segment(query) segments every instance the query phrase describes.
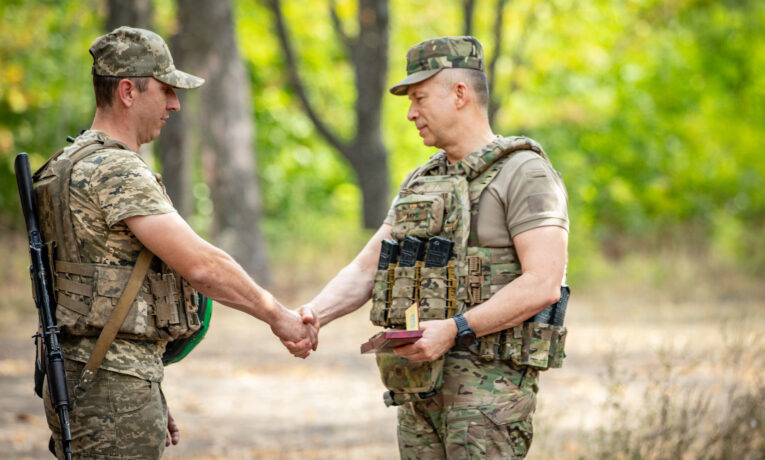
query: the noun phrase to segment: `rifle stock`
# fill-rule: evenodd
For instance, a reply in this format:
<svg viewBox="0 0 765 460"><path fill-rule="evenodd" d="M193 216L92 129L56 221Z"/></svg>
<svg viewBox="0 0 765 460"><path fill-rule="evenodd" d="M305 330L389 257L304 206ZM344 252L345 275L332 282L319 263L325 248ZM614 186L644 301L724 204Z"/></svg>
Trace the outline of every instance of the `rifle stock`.
<svg viewBox="0 0 765 460"><path fill-rule="evenodd" d="M21 153L16 156L14 166L21 205L28 233L30 258L31 259L30 274L34 291L34 300L39 315L44 351L44 367L49 387L51 403L59 416L64 454L65 458L71 459L71 429L69 419L69 412L71 408L64 367L63 355L58 338L59 333L55 320L55 301L53 296L51 272L48 261L47 248L43 242L36 216L31 171L27 153Z"/></svg>

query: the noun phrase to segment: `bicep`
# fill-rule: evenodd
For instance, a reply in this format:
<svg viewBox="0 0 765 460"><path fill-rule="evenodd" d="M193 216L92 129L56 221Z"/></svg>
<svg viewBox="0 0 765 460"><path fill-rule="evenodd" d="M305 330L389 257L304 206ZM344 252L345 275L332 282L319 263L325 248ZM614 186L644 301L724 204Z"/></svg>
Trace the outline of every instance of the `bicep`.
<svg viewBox="0 0 765 460"><path fill-rule="evenodd" d="M541 226L522 232L516 235L513 240L523 273L539 277L540 281L544 281L558 285L562 282L565 269L567 254L568 233L566 229L556 226Z"/></svg>
<svg viewBox="0 0 765 460"><path fill-rule="evenodd" d="M196 264L203 258L204 254L214 248L214 247L198 236L184 220L175 212L164 214L135 216L124 219L125 223L138 240L154 254L185 277L189 275Z"/></svg>
<svg viewBox="0 0 765 460"><path fill-rule="evenodd" d="M353 261L362 271L370 273L373 275L377 267L378 260L380 255L382 241L387 238L391 238L391 225L383 224L371 238L362 250Z"/></svg>

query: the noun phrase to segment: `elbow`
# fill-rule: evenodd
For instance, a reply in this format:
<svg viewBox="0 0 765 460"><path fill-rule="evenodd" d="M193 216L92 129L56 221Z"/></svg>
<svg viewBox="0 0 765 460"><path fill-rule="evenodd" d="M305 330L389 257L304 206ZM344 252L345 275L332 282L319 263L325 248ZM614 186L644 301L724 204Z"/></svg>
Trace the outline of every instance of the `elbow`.
<svg viewBox="0 0 765 460"><path fill-rule="evenodd" d="M561 296L561 287L560 282L554 281L549 281L542 284L538 292L542 298L540 304L547 306L557 303Z"/></svg>
<svg viewBox="0 0 765 460"><path fill-rule="evenodd" d="M211 286L217 285L220 281L219 277L220 275L219 265L216 260L216 257L197 257L193 263L184 270L183 277L196 289L205 293Z"/></svg>
<svg viewBox="0 0 765 460"><path fill-rule="evenodd" d="M546 302L546 305L551 305L558 302L561 296L561 290L559 285L556 285L547 291L548 299Z"/></svg>
<svg viewBox="0 0 765 460"><path fill-rule="evenodd" d="M203 292L207 286L215 285L214 273L207 267L202 264L196 264L189 269L186 274L181 275L196 289Z"/></svg>

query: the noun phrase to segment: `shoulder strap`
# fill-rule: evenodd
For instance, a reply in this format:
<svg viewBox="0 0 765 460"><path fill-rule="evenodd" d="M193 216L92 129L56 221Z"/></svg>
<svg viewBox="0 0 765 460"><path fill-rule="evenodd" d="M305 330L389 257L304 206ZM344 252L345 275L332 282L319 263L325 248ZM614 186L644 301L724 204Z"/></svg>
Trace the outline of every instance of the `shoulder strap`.
<svg viewBox="0 0 765 460"><path fill-rule="evenodd" d="M126 286L118 301L117 305L110 316L108 321L102 330L97 340L91 355L83 370L80 381L75 389L75 398L81 397L92 384L110 346L116 337L120 328L124 321L142 284L154 256L148 249L144 247L138 257Z"/></svg>
<svg viewBox="0 0 765 460"><path fill-rule="evenodd" d="M445 154L442 150L431 156L429 161L423 165L415 169L407 176L402 184L401 188L407 188L416 178L427 175L442 175L446 174L446 158Z"/></svg>
<svg viewBox="0 0 765 460"><path fill-rule="evenodd" d="M471 181L481 175L486 171L496 162L515 152L525 150L533 151L549 162L549 160L540 145L535 141L529 138L522 136L514 136L510 137L500 137L486 146L481 151L472 153L459 162L460 167L464 172L468 180Z"/></svg>
<svg viewBox="0 0 765 460"><path fill-rule="evenodd" d="M56 257L71 262L81 262L70 210L70 181L72 169L76 163L94 153L106 148L126 148L122 143L110 139L106 141L94 140L81 146L67 158L60 159L63 149L55 154L41 167L34 174L33 179L36 183L42 179L46 171L50 170L58 177L57 185L51 185L56 189L52 192L58 197L56 206L60 215L60 224L55 224L57 249L63 252Z"/></svg>

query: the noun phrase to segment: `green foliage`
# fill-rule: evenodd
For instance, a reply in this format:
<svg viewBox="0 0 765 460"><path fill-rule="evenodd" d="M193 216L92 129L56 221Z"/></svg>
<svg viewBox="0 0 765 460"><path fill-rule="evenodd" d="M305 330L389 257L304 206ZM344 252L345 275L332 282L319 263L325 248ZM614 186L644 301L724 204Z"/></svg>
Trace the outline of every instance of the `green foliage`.
<svg viewBox="0 0 765 460"><path fill-rule="evenodd" d="M597 253L618 257L641 240L657 246L693 232L693 243L708 245L722 260L746 262L747 269L765 271L765 244L757 232L765 221L765 159L758 150L765 141L765 35L765 4L756 1L716 2L697 0L633 0L624 2L556 0L549 2L522 0L506 3L502 44L494 43L492 32L496 1L477 1L474 32L484 43L487 56L500 44L502 52L495 76L495 93L501 102L494 129L500 134L527 134L541 142L564 177L569 191L571 223L571 278L582 280ZM360 235L360 194L350 167L315 131L285 79L284 60L275 38L270 11L258 0L240 0L235 9L239 46L250 70L257 131L257 152L267 234L274 245L289 236L311 245L324 245L344 234ZM34 167L63 144L64 137L88 126L93 112L87 46L102 30L102 5L98 2L3 1L0 8L0 220L19 222L11 167L14 152L30 151ZM282 1L305 84L318 111L342 137L353 131L354 76L344 49L331 25L327 0L312 2ZM405 51L414 43L438 35L462 34L462 1L441 2L392 0L388 82L391 86L404 75ZM391 191L395 191L406 173L431 155L406 117L407 98L385 96L383 133L391 156ZM357 1L337 0L336 5L345 33L357 34ZM156 1L157 25L166 36L174 30L174 1Z"/></svg>
<svg viewBox="0 0 765 460"><path fill-rule="evenodd" d="M67 135L72 135L89 126L93 111L93 98L89 90L91 59L86 49L99 30L98 10L94 2L7 1L0 4L2 23L0 27L0 126L0 219L16 222L20 221L15 179L13 173L13 159L18 152L27 151L30 155L33 168L40 165L51 154L64 144Z"/></svg>

